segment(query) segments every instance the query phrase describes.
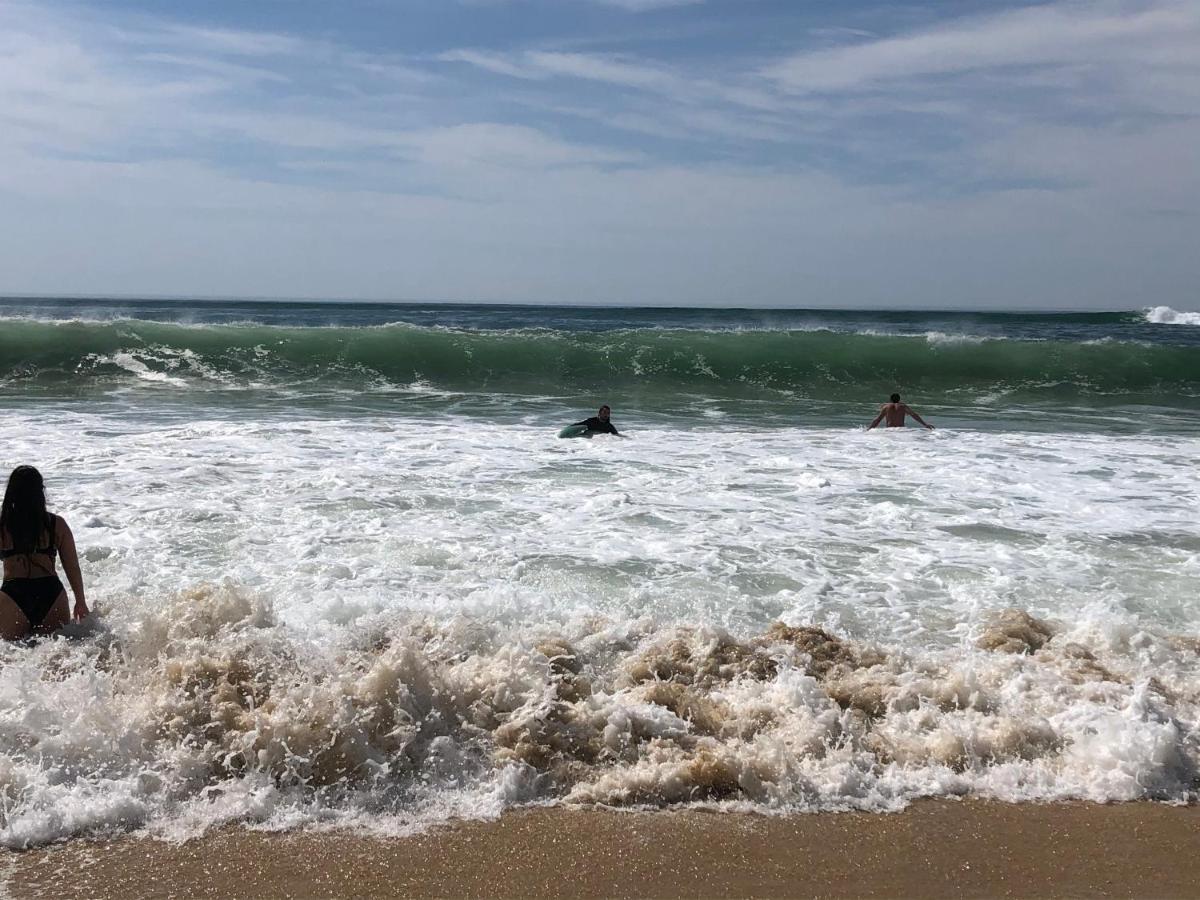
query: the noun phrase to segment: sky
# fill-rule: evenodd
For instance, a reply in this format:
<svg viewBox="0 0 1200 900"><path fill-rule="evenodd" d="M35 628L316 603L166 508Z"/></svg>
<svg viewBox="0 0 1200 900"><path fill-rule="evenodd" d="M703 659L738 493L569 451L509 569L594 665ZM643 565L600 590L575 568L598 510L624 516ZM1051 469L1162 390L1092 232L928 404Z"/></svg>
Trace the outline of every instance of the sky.
<svg viewBox="0 0 1200 900"><path fill-rule="evenodd" d="M430 301L815 307L1097 308L1200 307L1200 1L1162 0L1025 3L784 0L109 0L101 4L0 0L0 294L331 298Z"/></svg>

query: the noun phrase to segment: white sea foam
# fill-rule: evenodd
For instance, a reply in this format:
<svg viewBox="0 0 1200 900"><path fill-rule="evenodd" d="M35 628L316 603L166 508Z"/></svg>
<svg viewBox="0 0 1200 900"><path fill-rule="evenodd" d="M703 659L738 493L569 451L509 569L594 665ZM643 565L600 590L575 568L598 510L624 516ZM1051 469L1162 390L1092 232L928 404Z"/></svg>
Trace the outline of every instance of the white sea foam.
<svg viewBox="0 0 1200 900"><path fill-rule="evenodd" d="M630 440L557 441L542 427L374 417L135 423L63 406L34 419L5 411L6 465L34 461L48 474L52 504L75 527L97 616L74 637L0 649L0 838L11 847L134 828L177 837L236 820L280 827L329 823L399 832L452 816L491 816L516 803L721 804L762 809L895 809L920 796L1185 800L1196 797L1200 722L1200 555L1194 437L811 431L634 432Z"/></svg>
<svg viewBox="0 0 1200 900"><path fill-rule="evenodd" d="M99 369L111 366L135 377L139 382L167 385L185 389L202 385L230 388L236 386L234 379L227 374L207 365L198 354L191 350L162 347L150 347L104 355L94 354L87 357L88 366Z"/></svg>
<svg viewBox="0 0 1200 900"><path fill-rule="evenodd" d="M100 361L109 362L145 381L164 383L186 388L189 384L183 379L172 376L164 372L152 370L145 362L132 352L122 352Z"/></svg>
<svg viewBox="0 0 1200 900"><path fill-rule="evenodd" d="M928 331L924 335L927 342L932 345L980 344L986 342L988 338L980 336L965 334L953 334L937 331Z"/></svg>
<svg viewBox="0 0 1200 900"><path fill-rule="evenodd" d="M1200 325L1200 312L1186 311L1178 311L1166 306L1158 306L1145 310L1146 321L1152 324L1183 325L1189 325L1196 326Z"/></svg>

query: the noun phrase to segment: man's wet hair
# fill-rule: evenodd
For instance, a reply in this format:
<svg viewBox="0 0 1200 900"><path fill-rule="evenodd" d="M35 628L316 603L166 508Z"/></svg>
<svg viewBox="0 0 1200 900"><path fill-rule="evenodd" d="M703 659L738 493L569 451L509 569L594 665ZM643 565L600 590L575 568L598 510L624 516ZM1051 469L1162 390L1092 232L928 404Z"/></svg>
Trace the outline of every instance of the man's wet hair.
<svg viewBox="0 0 1200 900"><path fill-rule="evenodd" d="M611 408L606 404L604 405L603 405L599 408L598 413L608 410L610 412L611 412Z"/></svg>
<svg viewBox="0 0 1200 900"><path fill-rule="evenodd" d="M890 402L895 403L900 402L901 398L900 393L893 393L890 397Z"/></svg>

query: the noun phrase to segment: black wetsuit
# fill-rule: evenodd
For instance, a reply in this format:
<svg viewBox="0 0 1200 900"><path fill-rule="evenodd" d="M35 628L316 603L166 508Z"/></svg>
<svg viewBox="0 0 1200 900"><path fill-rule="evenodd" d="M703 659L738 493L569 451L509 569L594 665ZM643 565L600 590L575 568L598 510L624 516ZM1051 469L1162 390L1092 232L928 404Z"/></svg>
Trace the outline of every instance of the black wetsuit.
<svg viewBox="0 0 1200 900"><path fill-rule="evenodd" d="M35 564L48 574L44 576L3 579L0 590L10 597L27 618L31 627L39 627L65 589L53 569L57 549L55 542L56 528L55 515L48 515L46 527L50 536L48 546L35 548L31 553L23 553L13 548L0 550L0 557L7 559L14 556L38 554L50 557L52 567L48 570L40 563Z"/></svg>
<svg viewBox="0 0 1200 900"><path fill-rule="evenodd" d="M615 435L619 435L619 433L610 421L604 421L597 417L591 417L587 419L573 424L586 426L589 432L600 433L607 433Z"/></svg>

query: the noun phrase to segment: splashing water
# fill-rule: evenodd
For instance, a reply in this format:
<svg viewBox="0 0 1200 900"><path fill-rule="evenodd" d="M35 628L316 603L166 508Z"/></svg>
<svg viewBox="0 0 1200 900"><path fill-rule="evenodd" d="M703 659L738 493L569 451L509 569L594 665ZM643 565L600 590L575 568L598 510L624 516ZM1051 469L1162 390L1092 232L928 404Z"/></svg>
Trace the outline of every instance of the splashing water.
<svg viewBox="0 0 1200 900"><path fill-rule="evenodd" d="M491 816L522 802L666 806L691 803L755 810L895 809L920 796L1185 801L1197 797L1200 678L1196 438L1187 434L872 432L826 427L749 428L721 420L684 432L644 423L629 440L555 441L546 422L500 422L465 416L197 408L185 420L170 406L124 410L66 402L2 412L8 462L36 460L48 475L51 505L74 526L97 616L65 638L0 647L0 833L8 847L139 828L176 837L243 820L279 828L324 824L400 832L450 817Z"/></svg>

